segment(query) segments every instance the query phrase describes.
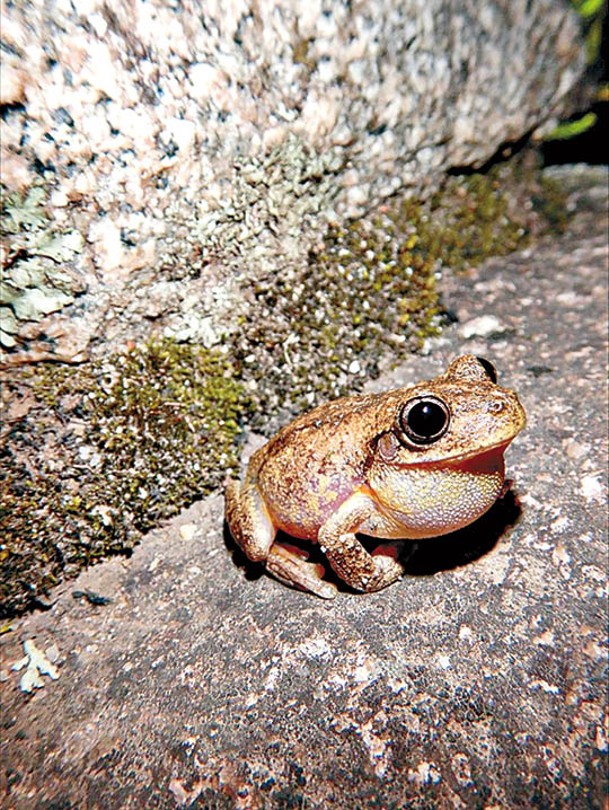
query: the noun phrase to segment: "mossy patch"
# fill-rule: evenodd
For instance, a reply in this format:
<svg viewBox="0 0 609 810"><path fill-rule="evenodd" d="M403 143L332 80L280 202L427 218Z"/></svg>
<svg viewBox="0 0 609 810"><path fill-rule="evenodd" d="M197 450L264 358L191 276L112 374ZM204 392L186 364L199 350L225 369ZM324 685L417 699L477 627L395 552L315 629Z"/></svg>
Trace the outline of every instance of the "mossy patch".
<svg viewBox="0 0 609 810"><path fill-rule="evenodd" d="M57 365L41 367L19 382L20 396L13 400L13 412L27 409L27 414L13 420L9 410L2 452L0 519L2 538L0 549L0 602L6 611L20 610L32 604L66 573L70 574L102 556L129 550L140 534L217 486L236 464L235 441L240 419L248 409L243 387L235 378L233 368L223 353L166 341L154 342L79 368Z"/></svg>

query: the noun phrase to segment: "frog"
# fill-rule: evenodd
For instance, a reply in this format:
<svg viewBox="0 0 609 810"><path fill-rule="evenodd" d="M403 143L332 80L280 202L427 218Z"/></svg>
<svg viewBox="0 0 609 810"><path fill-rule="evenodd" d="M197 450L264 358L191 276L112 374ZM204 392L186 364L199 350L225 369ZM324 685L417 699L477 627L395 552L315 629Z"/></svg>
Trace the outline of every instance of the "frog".
<svg viewBox="0 0 609 810"><path fill-rule="evenodd" d="M526 425L526 414L516 392L500 386L494 365L487 359L467 354L455 358L444 373L436 378L382 393L355 394L327 402L294 419L252 455L243 478L228 480L225 496L225 517L232 537L250 560L263 564L267 572L285 584L330 600L337 595L337 586L325 578L325 565L311 561L301 545L277 541L278 531L298 541L316 543L339 579L356 592L370 593L381 590L404 576L405 566L399 555L399 540L417 541L449 534L471 524L488 511L502 493L505 481L505 450ZM362 536L380 541L373 551L368 550Z"/></svg>

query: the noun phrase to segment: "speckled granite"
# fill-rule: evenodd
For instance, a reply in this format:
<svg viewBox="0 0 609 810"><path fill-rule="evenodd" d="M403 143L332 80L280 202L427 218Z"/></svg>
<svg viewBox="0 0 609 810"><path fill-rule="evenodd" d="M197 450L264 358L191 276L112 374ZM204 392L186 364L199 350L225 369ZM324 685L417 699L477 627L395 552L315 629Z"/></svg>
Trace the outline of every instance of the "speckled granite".
<svg viewBox="0 0 609 810"><path fill-rule="evenodd" d="M382 376L375 389L435 376L453 355L466 351L486 356L497 365L503 382L518 391L528 412L529 426L508 451L512 491L485 520L460 535L420 544L411 558L408 578L380 593L362 596L344 592L331 604L289 589L249 568L222 532L222 497L210 497L146 539L130 559L102 563L56 594L53 609L21 619L2 640L4 666L2 755L5 804L8 808L79 807L341 808L354 807L604 808L607 800L607 529L606 518L607 398L607 174L602 184L575 196L580 212L564 238L544 241L532 250L489 262L460 279L444 278L445 297L461 321L431 346L432 353ZM19 674L7 668L24 654L20 642L30 638L55 661L60 677L29 697L18 690ZM88 589L113 601L97 606L71 594Z"/></svg>
<svg viewBox="0 0 609 810"><path fill-rule="evenodd" d="M164 333L213 345L230 327L243 281L306 259L307 251L328 221L358 215L401 188L419 194L436 187L442 174L451 167L481 165L502 145L540 127L555 115L584 67L574 12L557 0L495 0L466 4L449 0L369 0L361 5L312 2L209 3L125 2L118 0L34 1L4 5L2 12L2 179L8 190L26 197L35 183L42 188L42 231L17 245L26 254L4 256L9 289L5 303L17 302L20 316L3 307L3 341L6 348L45 352L61 359L81 359L97 338L121 344L152 324ZM62 245L62 274L49 250L49 242Z"/></svg>

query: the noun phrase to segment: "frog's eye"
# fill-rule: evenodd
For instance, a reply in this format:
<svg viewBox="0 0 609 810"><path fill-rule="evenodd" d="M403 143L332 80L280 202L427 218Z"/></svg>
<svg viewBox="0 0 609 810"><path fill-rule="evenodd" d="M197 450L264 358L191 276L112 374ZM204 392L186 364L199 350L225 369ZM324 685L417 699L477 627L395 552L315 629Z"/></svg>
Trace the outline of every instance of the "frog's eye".
<svg viewBox="0 0 609 810"><path fill-rule="evenodd" d="M486 359L482 357L477 356L476 359L480 364L483 368L487 376L491 381L492 383L497 384L498 378L497 372L495 366L491 362Z"/></svg>
<svg viewBox="0 0 609 810"><path fill-rule="evenodd" d="M399 416L399 424L407 439L416 444L429 444L438 440L447 430L450 420L450 412L443 401L433 396L421 396L413 399L406 403Z"/></svg>

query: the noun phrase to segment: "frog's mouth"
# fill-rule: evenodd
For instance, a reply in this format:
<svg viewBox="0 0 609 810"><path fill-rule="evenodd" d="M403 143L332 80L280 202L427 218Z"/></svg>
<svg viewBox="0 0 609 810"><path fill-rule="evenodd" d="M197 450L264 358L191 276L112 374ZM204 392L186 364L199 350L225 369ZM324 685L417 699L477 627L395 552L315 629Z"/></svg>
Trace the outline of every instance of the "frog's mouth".
<svg viewBox="0 0 609 810"><path fill-rule="evenodd" d="M510 438L484 448L458 454L451 457L425 460L411 461L394 465L405 468L458 468L464 471L478 471L492 468L496 469L504 464L504 452L514 439Z"/></svg>
<svg viewBox="0 0 609 810"><path fill-rule="evenodd" d="M504 453L513 439L509 439L495 444L481 451L479 450L469 453L460 454L443 462L441 466L457 467L463 471L479 472L484 471L495 471L504 466Z"/></svg>

